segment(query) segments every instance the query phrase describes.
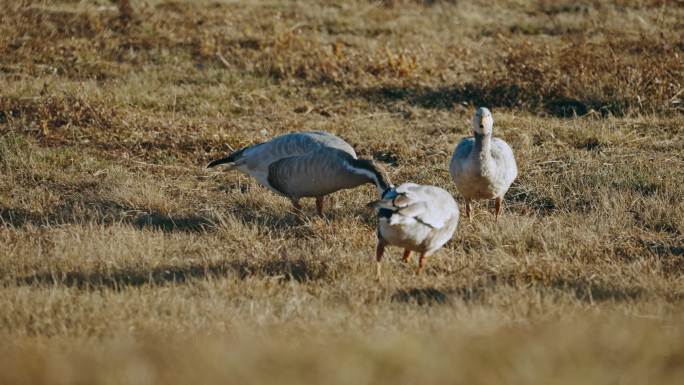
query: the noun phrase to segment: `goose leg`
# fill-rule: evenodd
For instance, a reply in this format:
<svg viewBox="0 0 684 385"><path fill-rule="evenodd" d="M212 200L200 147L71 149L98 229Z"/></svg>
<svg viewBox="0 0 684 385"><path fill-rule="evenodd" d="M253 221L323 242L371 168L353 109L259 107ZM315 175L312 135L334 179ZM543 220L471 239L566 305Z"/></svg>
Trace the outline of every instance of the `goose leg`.
<svg viewBox="0 0 684 385"><path fill-rule="evenodd" d="M381 260L384 253L385 246L385 242L383 240L379 239L378 240L376 248L376 279L380 281L381 275Z"/></svg>
<svg viewBox="0 0 684 385"><path fill-rule="evenodd" d="M406 263L407 262L408 262L410 256L411 250L407 249L405 249L404 252L402 259L402 262Z"/></svg>
<svg viewBox="0 0 684 385"><path fill-rule="evenodd" d="M325 196L320 196L322 197L316 197L316 208L319 216L323 217L324 201Z"/></svg>
<svg viewBox="0 0 684 385"><path fill-rule="evenodd" d="M416 273L416 275L420 275L424 267L425 255L425 253L421 253L419 259L418 267Z"/></svg>
<svg viewBox="0 0 684 385"><path fill-rule="evenodd" d="M501 197L497 197L495 200L495 221L499 222L498 221L499 215L500 215L502 199Z"/></svg>
<svg viewBox="0 0 684 385"><path fill-rule="evenodd" d="M471 200L467 199L465 201L465 214L469 221L471 221L471 206L470 201Z"/></svg>

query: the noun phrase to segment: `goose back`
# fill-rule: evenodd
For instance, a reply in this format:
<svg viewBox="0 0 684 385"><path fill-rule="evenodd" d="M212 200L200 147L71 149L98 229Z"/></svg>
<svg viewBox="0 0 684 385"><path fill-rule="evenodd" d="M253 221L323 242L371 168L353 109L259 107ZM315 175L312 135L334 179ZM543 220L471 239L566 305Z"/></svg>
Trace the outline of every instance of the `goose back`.
<svg viewBox="0 0 684 385"><path fill-rule="evenodd" d="M246 167L247 171L260 170L265 172L271 164L281 159L304 154L323 148L333 148L344 152L356 158L356 154L353 148L346 142L340 138L330 133L315 131L317 132L306 132L286 134L275 138L267 142L245 148L241 156L238 161Z"/></svg>
<svg viewBox="0 0 684 385"><path fill-rule="evenodd" d="M396 188L396 194L389 194L383 199L374 203L375 207L380 208L378 215L378 234L386 243L429 255L444 245L453 235L457 227L459 214L458 206L452 196L446 191L438 187L406 183Z"/></svg>
<svg viewBox="0 0 684 385"><path fill-rule="evenodd" d="M269 183L269 170L272 165L284 159L297 157L325 149L337 151L356 160L356 154L353 148L346 142L340 138L330 133L318 131L311 132L303 132L291 133L276 137L269 141L242 148L221 159L212 161L207 167L222 165L236 169L255 178L260 184L269 188L276 193L282 193L282 191L275 188Z"/></svg>

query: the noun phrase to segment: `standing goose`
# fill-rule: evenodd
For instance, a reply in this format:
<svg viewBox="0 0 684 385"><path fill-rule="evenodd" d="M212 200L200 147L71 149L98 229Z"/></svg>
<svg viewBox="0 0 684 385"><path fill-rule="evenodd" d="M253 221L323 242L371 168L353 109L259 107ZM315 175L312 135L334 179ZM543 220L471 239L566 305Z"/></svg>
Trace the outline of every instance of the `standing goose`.
<svg viewBox="0 0 684 385"><path fill-rule="evenodd" d="M450 164L450 173L459 191L465 199L465 206L466 216L471 220L471 200L484 199L495 199L495 218L497 222L501 209L501 204L505 194L517 176L517 166L511 147L504 141L498 138L492 138L493 118L489 109L482 107L476 111L472 121L472 126L474 138L465 138L455 148Z"/></svg>
<svg viewBox="0 0 684 385"><path fill-rule="evenodd" d="M318 214L323 215L324 196L339 190L353 188L366 183L374 183L380 194L392 187L385 170L371 160L358 159L354 150L348 143L336 136L326 132L300 132L282 135L266 142L242 148L221 159L215 160L208 164L208 168L220 165L232 169L236 169L255 178L257 182L278 194L289 198L297 210L301 210L299 199L305 197L315 197Z"/></svg>
<svg viewBox="0 0 684 385"><path fill-rule="evenodd" d="M425 257L432 254L446 243L453 235L457 227L459 216L458 206L452 196L446 191L438 187L411 183L405 183L394 189L389 189L383 194L381 199L367 205L378 210L378 223L376 257L376 276L379 280L381 273L381 261L386 245L393 245L405 248L402 261L407 262L412 250L420 253L417 274L422 271Z"/></svg>

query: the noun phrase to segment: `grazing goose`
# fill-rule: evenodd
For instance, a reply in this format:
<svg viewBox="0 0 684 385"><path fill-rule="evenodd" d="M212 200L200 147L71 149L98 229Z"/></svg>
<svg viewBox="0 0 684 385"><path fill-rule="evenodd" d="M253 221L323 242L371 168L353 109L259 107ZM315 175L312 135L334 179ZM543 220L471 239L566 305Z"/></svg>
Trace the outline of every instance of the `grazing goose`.
<svg viewBox="0 0 684 385"><path fill-rule="evenodd" d="M389 189L383 194L381 199L367 205L378 210L378 222L376 258L377 262L376 271L376 276L379 280L381 273L381 261L386 245L393 245L405 248L402 261L407 262L412 250L420 253L417 274L422 271L425 257L432 254L441 247L451 238L455 231L458 223L459 213L458 205L448 192L438 187L411 183L405 183L394 189Z"/></svg>
<svg viewBox="0 0 684 385"><path fill-rule="evenodd" d="M385 170L371 160L358 159L354 150L348 143L336 136L326 132L298 132L279 136L267 142L245 147L234 152L224 158L212 161L207 167L222 166L232 169L236 169L255 178L257 182L273 191L290 199L297 210L301 210L299 199L305 197L315 197L318 214L323 215L324 196L339 190L353 188L366 183L372 183L376 185L380 194L392 187Z"/></svg>
<svg viewBox="0 0 684 385"><path fill-rule="evenodd" d="M484 199L495 199L495 218L497 222L501 209L501 204L505 194L517 176L517 166L511 147L504 141L498 138L492 138L493 118L491 113L487 108L481 107L475 113L472 123L474 138L465 138L455 148L450 164L450 173L459 191L465 199L465 206L466 216L471 220L471 200Z"/></svg>

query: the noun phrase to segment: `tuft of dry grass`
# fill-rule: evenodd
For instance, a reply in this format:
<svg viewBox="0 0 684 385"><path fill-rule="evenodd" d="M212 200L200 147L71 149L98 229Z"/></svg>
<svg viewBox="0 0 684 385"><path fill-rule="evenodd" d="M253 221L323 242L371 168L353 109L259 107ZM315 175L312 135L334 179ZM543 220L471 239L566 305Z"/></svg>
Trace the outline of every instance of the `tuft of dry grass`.
<svg viewBox="0 0 684 385"><path fill-rule="evenodd" d="M677 1L418 1L352 2L144 1L34 1L4 2L0 25L0 283L0 383L259 383L455 383L474 384L679 383L683 371L682 318L684 247L682 73L684 7ZM207 161L239 147L289 131L328 130L346 139L363 155L385 163L394 181L439 184L458 197L446 167L455 143L467 134L473 105L493 107L496 134L513 145L521 172L506 198L505 215L495 224L488 202L476 206L474 221L461 223L453 240L428 261L424 277L398 262L399 250L390 250L384 282L375 283L372 272L375 218L364 206L375 193L370 186L334 194L335 204L324 218L290 212L289 203L237 173L210 173L203 169Z"/></svg>

